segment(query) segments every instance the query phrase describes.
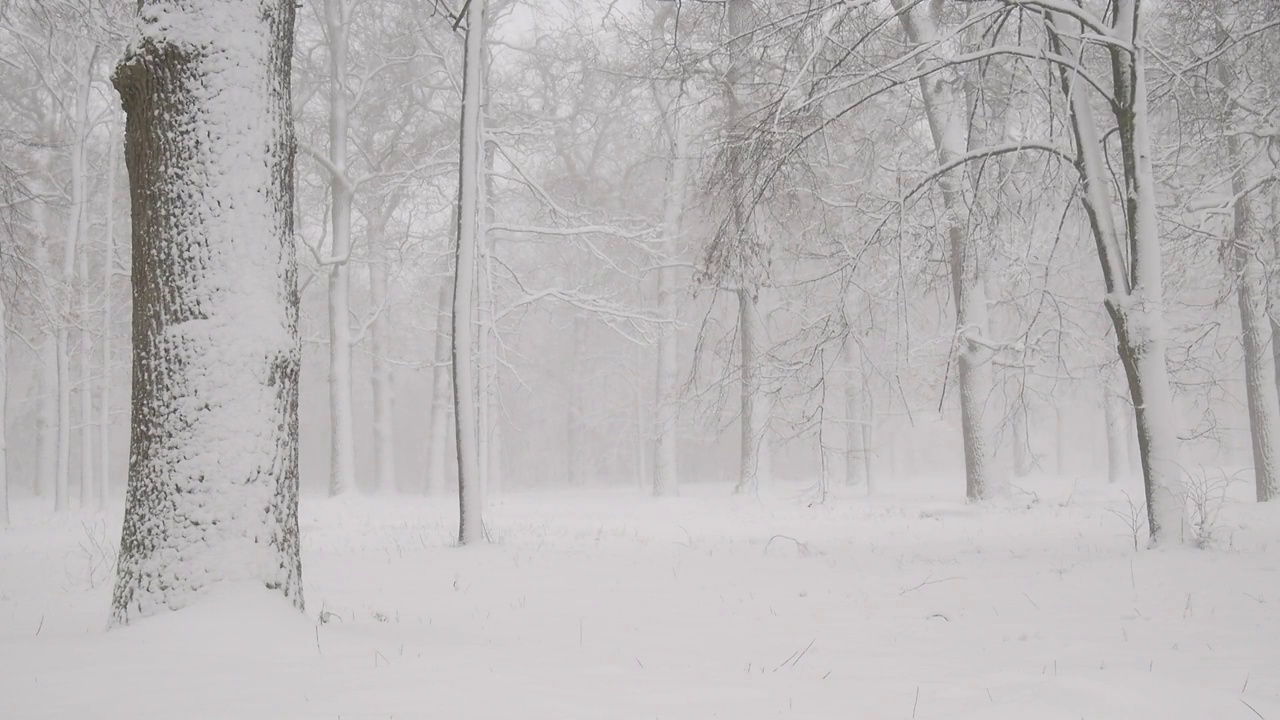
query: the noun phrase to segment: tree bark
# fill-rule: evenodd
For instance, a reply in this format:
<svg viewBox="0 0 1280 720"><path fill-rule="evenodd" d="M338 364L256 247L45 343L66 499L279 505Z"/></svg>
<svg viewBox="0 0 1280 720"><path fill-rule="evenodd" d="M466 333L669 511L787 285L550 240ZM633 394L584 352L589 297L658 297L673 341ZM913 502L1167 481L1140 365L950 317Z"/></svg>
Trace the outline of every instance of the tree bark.
<svg viewBox="0 0 1280 720"><path fill-rule="evenodd" d="M89 129L88 111L93 71L97 49L95 45L83 59L83 65L77 68L77 87L74 109L70 163L71 183L71 205L69 209L62 262L62 295L56 339L58 394L58 449L55 488L55 511L66 511L70 506L71 425L72 421L71 332L75 323L72 318L72 298L76 275L77 247L82 243L86 192L85 148ZM91 464L90 454L82 447L82 474Z"/></svg>
<svg viewBox="0 0 1280 720"><path fill-rule="evenodd" d="M987 407L994 390L992 353L988 348L989 325L985 292L985 264L979 247L966 230L966 203L961 168L937 179L942 192L945 215L943 225L949 249L949 263L955 312L962 433L966 473L966 498L971 501L986 499L1002 492L989 468L989 442L991 437ZM960 77L950 68L920 79L919 84L940 167L955 162L966 154L971 129ZM920 12L908 9L905 0L893 0L899 19L912 43L918 45L936 44L940 39L938 27L942 4L933 3Z"/></svg>
<svg viewBox="0 0 1280 720"><path fill-rule="evenodd" d="M460 513L459 543L463 545L483 543L486 539L483 521L483 488L478 468L476 388L474 382L475 349L474 342L476 255L480 238L483 153L481 131L481 99L483 95L483 59L485 0L470 0L467 6L460 147L458 220L452 324L453 336L452 357Z"/></svg>
<svg viewBox="0 0 1280 720"><path fill-rule="evenodd" d="M332 235L328 303L330 344L329 393L330 417L330 472L329 495L333 497L356 490L352 382L352 346L350 322L350 275L352 194L347 173L347 142L349 111L346 83L348 42L347 38L348 24L347 9L344 0L325 0L325 17L327 29L330 68L329 97L329 149Z"/></svg>
<svg viewBox="0 0 1280 720"><path fill-rule="evenodd" d="M382 495L396 492L394 408L394 376L388 358L391 342L391 311L388 304L389 290L389 261L386 250L386 229L392 209L388 208L371 221L368 243L372 255L369 270L372 312L376 313L370 324L371 357L370 376L373 401L373 430L376 491Z"/></svg>
<svg viewBox="0 0 1280 720"><path fill-rule="evenodd" d="M1102 389L1107 442L1107 476L1109 484L1115 484L1121 481L1128 472L1129 435L1133 432L1125 410L1125 401L1109 380L1104 380Z"/></svg>
<svg viewBox="0 0 1280 720"><path fill-rule="evenodd" d="M741 384L740 410L741 414L740 467L739 480L734 492L757 492L762 484L768 484L772 478L771 457L768 445L768 405L764 393L759 355L763 328L755 297L745 288L737 291L739 304L739 341Z"/></svg>
<svg viewBox="0 0 1280 720"><path fill-rule="evenodd" d="M139 33L113 77L127 114L125 156L130 179L133 226L133 366L130 471L112 611L113 625L188 605L219 583L253 581L281 593L300 609L303 605L298 520L298 380L301 354L293 211L294 148L290 85L295 5L293 0L207 0L201 3L143 0Z"/></svg>
<svg viewBox="0 0 1280 720"><path fill-rule="evenodd" d="M446 279L442 279L438 299L433 376L432 407L427 452L427 466L426 489L429 495L442 495L448 487L447 465L448 459L452 454L447 447L448 439L449 408L452 403L450 379L452 375L450 361L451 336L450 315L449 311L452 293L451 283Z"/></svg>

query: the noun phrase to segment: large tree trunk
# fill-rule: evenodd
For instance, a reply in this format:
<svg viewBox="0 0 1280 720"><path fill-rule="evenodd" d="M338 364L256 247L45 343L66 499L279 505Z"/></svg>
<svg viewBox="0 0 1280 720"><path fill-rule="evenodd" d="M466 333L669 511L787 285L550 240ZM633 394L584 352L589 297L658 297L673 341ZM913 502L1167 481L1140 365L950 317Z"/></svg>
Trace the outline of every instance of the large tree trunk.
<svg viewBox="0 0 1280 720"><path fill-rule="evenodd" d="M126 149L133 213L133 368L130 471L112 614L114 625L187 605L219 582L252 581L283 593L300 610L303 604L298 521L298 383L300 360L296 258L292 224L294 147L290 84L295 6L293 0L206 0L200 3L143 0L140 33L113 77L127 113Z"/></svg>
<svg viewBox="0 0 1280 720"><path fill-rule="evenodd" d="M474 323L475 288L477 247L480 239L482 176L481 100L483 96L483 59L485 0L471 0L467 6L460 144L458 220L452 324L452 358L460 512L459 543L464 545L481 543L487 540L482 517L483 489L478 469L476 410Z"/></svg>
<svg viewBox="0 0 1280 720"><path fill-rule="evenodd" d="M451 333L449 309L452 290L449 280L443 279L439 289L433 373L432 408L430 418L430 433L428 437L426 491L433 495L443 494L448 486L447 460L454 454L447 448L449 429L449 408L452 403L450 380L452 375L450 363Z"/></svg>
<svg viewBox="0 0 1280 720"><path fill-rule="evenodd" d="M330 470L329 493L331 497L354 491L356 487L352 387L352 344L350 322L350 275L352 194L347 173L347 137L349 114L346 82L348 16L344 0L325 0L325 8L330 66L329 99L329 150L331 203L332 257L329 274L328 304L330 340L329 396L330 412Z"/></svg>
<svg viewBox="0 0 1280 720"><path fill-rule="evenodd" d="M369 247L372 255L369 272L372 311L376 314L370 324L371 357L370 374L373 403L373 431L376 491L382 495L396 492L396 479L394 429L394 378L391 365L388 361L392 336L389 297L389 259L386 250L386 229L391 211L389 207L373 219L373 225L369 230Z"/></svg>
<svg viewBox="0 0 1280 720"><path fill-rule="evenodd" d="M1258 254L1262 244L1256 236L1249 187L1251 173L1243 136L1232 131L1229 120L1224 130L1228 151L1228 160L1232 169L1231 188L1235 201L1230 232L1231 258L1236 284L1244 356L1246 393L1254 469L1256 498L1258 502L1268 501L1280 491L1280 394L1274 381L1276 374L1275 360L1272 354L1273 332L1268 316L1266 270ZM1234 89L1236 85L1231 68L1225 60L1218 61L1219 78L1225 88Z"/></svg>

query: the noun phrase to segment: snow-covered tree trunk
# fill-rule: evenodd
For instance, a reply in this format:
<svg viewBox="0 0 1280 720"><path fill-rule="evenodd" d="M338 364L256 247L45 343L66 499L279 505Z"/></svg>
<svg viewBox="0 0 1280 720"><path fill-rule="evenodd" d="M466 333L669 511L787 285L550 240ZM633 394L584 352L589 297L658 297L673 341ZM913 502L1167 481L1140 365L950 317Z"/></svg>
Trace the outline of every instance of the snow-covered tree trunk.
<svg viewBox="0 0 1280 720"><path fill-rule="evenodd" d="M330 465L329 493L331 497L354 491L356 487L352 387L352 343L350 321L350 273L352 190L347 173L347 144L349 121L348 97L346 84L349 16L345 0L325 0L325 18L328 37L329 63L329 161L331 201L331 263L329 269L329 355Z"/></svg>
<svg viewBox="0 0 1280 720"><path fill-rule="evenodd" d="M1223 132L1226 138L1228 161L1232 169L1231 192L1235 199L1229 235L1232 267L1235 277L1244 355L1246 392L1257 502L1273 499L1280 490L1280 395L1277 391L1275 360L1273 354L1273 330L1268 313L1268 284L1267 271L1259 254L1262 244L1254 217L1253 200L1250 193L1251 172L1245 138L1228 125ZM1219 58L1218 64L1219 78L1232 95L1241 94L1228 63Z"/></svg>
<svg viewBox="0 0 1280 720"><path fill-rule="evenodd" d="M389 289L389 260L386 250L386 227L389 220L390 208L372 217L368 241L371 257L369 272L372 311L376 313L370 324L371 361L370 376L373 401L373 431L376 491L381 494L393 493L396 489L395 448L394 439L394 378L388 358L391 344L391 311L388 305Z"/></svg>
<svg viewBox="0 0 1280 720"><path fill-rule="evenodd" d="M737 291L738 300L741 406L740 474L735 492L756 492L761 485L768 484L772 478L771 457L767 439L769 406L765 396L760 360L761 346L764 330L756 298L745 288Z"/></svg>
<svg viewBox="0 0 1280 720"><path fill-rule="evenodd" d="M100 508L106 509L110 498L110 457L112 359L112 330L113 320L112 285L114 280L116 175L118 171L119 123L113 120L110 133L104 242L102 306L102 327L100 344L102 371L99 402L99 429L100 473L97 503Z"/></svg>
<svg viewBox="0 0 1280 720"><path fill-rule="evenodd" d="M72 289L75 283L77 250L84 234L86 186L86 146L89 130L89 105L93 70L97 48L84 55L82 66L77 68L77 83L70 153L71 199L65 236L62 263L62 297L56 336L58 443L57 467L55 485L55 510L61 511L69 509L70 499L71 428L72 422L71 332L75 322L72 316ZM82 469L91 465L90 454L82 449Z"/></svg>
<svg viewBox="0 0 1280 720"><path fill-rule="evenodd" d="M447 447L448 435L449 408L452 402L450 380L452 375L450 363L451 331L449 310L452 295L451 284L442 279L439 290L435 342L431 411L426 464L427 471L426 488L428 494L438 495L444 493L447 487L447 461L452 453Z"/></svg>
<svg viewBox="0 0 1280 720"><path fill-rule="evenodd" d="M1134 409L1150 534L1154 542L1183 541L1184 499L1173 400L1166 361L1167 331L1165 326L1159 228L1157 224L1154 172L1151 163L1144 49L1140 48L1140 6L1137 0L1118 0L1112 12L1111 39L1135 50L1110 49L1109 56L1115 87L1108 120L1116 123L1122 177L1123 225L1116 221L1110 190L1114 177L1094 114L1088 86L1070 66L1058 65L1059 81L1069 104L1067 118L1077 142L1076 167L1081 177L1083 203L1096 244L1106 291L1105 304L1116 332L1118 351L1125 372ZM1052 50L1062 58L1079 58L1084 53L1077 38L1082 24L1051 10L1046 15ZM1096 31L1101 24L1096 20L1090 24Z"/></svg>
<svg viewBox="0 0 1280 720"><path fill-rule="evenodd" d="M993 395L994 384L985 288L985 270L981 250L969 232L962 168L942 175L937 181L942 191L945 217L942 224L949 250L949 264L956 321L956 335L962 432L966 472L966 496L970 501L986 499L1002 491L989 467L989 446L991 438L987 406ZM920 79L919 85L940 166L947 166L967 155L970 131L968 109L962 88L963 80L954 69L945 68ZM902 26L913 44L932 46L935 53L941 51L938 23L942 4L931 3L921 8L908 9L905 0L894 0Z"/></svg>
<svg viewBox="0 0 1280 720"><path fill-rule="evenodd" d="M483 489L478 469L476 388L474 382L475 347L474 340L476 257L480 237L483 154L482 136L483 60L485 0L470 0L467 6L460 141L460 157L455 272L452 320L452 359L460 513L459 543L464 545L482 543L486 538L482 515Z"/></svg>
<svg viewBox="0 0 1280 720"><path fill-rule="evenodd" d="M299 609L303 605L298 523L298 383L301 353L298 331L297 269L293 231L293 122L290 83L295 5L292 0L143 0L137 34L113 78L127 112L126 149L133 213L133 368L130 471L112 612L114 625L186 606L219 582L252 581L283 593Z"/></svg>

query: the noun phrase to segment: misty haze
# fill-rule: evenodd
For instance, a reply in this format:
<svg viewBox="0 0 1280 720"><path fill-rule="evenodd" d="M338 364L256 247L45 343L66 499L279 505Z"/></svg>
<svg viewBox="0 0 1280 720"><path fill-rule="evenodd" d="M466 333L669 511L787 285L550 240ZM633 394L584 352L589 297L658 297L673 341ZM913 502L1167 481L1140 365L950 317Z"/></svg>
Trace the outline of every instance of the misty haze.
<svg viewBox="0 0 1280 720"><path fill-rule="evenodd" d="M558 719L1280 720L1280 1L1258 0L0 0L0 719Z"/></svg>

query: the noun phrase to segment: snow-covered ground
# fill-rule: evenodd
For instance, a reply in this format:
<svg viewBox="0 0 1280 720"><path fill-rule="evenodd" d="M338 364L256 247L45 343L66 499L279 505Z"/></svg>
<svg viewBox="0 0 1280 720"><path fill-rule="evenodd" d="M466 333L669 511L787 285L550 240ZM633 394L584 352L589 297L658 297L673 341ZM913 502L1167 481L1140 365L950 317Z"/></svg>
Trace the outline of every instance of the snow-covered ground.
<svg viewBox="0 0 1280 720"><path fill-rule="evenodd" d="M732 498L724 486L685 487L685 497L659 501L629 490L514 494L493 503L489 518L492 547L452 548L453 506L420 498L332 502L307 498L302 506L306 616L259 588L231 587L189 609L108 633L109 557L121 514L51 517L19 502L12 530L0 531L0 718L344 718L600 718L1006 718L1020 720L1116 718L1280 718L1280 508L1229 501L1218 518L1216 549L1134 550L1119 490L1080 486L1055 492L1031 484L1036 493L993 507L974 507L921 494L868 501L847 490L819 505L798 486L777 488L766 498Z"/></svg>

